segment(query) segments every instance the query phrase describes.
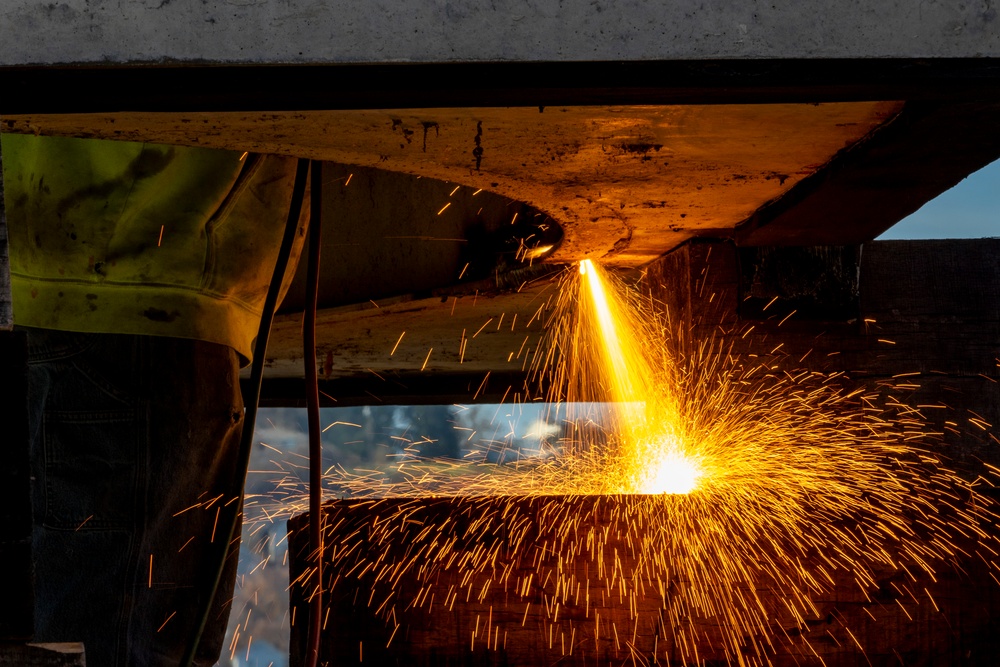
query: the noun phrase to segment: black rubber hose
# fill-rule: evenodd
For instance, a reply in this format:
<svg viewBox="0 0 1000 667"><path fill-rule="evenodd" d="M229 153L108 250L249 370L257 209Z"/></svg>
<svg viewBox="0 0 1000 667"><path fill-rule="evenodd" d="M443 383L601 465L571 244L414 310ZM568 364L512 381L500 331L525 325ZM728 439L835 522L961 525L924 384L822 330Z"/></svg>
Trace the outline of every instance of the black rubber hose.
<svg viewBox="0 0 1000 667"><path fill-rule="evenodd" d="M309 159L298 159L291 202L284 232L263 308L254 350L249 386L250 396L244 396L245 410L235 475L232 488L237 489L239 501L235 503L232 516L224 530L225 539L221 541L221 551L215 576L199 618L199 624L181 664L187 667L192 665L215 600L229 554L232 540L241 519L246 472L249 464L269 333L297 230L303 204Z"/></svg>
<svg viewBox="0 0 1000 667"><path fill-rule="evenodd" d="M311 168L311 206L308 245L307 288L303 328L303 349L305 388L307 403L309 446L309 554L314 560L314 588L311 592L306 663L308 667L315 667L318 663L323 605L322 578L323 545L321 508L322 494L322 453L317 366L316 333L316 317L318 298L321 240L322 200L322 167L320 162L313 160Z"/></svg>

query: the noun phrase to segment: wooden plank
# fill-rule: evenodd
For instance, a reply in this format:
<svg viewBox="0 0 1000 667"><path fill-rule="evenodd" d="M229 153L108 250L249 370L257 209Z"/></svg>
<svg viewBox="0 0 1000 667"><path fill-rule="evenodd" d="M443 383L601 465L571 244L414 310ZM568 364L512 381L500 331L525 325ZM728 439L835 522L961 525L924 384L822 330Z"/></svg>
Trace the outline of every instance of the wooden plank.
<svg viewBox="0 0 1000 667"><path fill-rule="evenodd" d="M0 667L84 667L86 664L84 646L79 643L66 642L59 643L0 644Z"/></svg>

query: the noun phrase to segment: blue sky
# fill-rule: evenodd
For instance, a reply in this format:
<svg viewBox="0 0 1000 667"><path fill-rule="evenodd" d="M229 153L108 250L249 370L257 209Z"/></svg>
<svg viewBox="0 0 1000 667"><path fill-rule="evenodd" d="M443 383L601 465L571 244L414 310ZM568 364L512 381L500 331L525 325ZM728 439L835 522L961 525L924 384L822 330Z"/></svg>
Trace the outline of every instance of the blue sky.
<svg viewBox="0 0 1000 667"><path fill-rule="evenodd" d="M886 231L878 240L962 238L1000 237L1000 161L996 161L969 176L954 187L928 202L921 208Z"/></svg>

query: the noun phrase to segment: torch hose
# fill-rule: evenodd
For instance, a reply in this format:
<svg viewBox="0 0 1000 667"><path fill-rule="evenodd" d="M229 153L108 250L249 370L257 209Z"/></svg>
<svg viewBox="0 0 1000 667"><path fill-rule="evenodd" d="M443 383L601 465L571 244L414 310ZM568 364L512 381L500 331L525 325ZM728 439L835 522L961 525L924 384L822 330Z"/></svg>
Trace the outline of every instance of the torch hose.
<svg viewBox="0 0 1000 667"><path fill-rule="evenodd" d="M245 481L253 442L253 437L268 339L271 325L294 242L303 203L309 164L309 159L298 159L290 207L280 247L263 307L255 345L249 384L249 396L244 397L245 410L237 461L232 487L238 494L238 502L234 504L232 515L224 526L218 565L212 584L200 613L197 629L190 642L181 664L187 667L192 665L215 600L229 554L232 540L241 519Z"/></svg>
<svg viewBox="0 0 1000 667"><path fill-rule="evenodd" d="M318 298L321 238L322 202L322 163L313 160L311 170L311 203L308 251L306 298L303 327L303 354L309 442L309 554L314 560L314 587L311 591L306 666L317 667L319 653L322 610L322 571L323 551L321 506L322 496L321 480L322 465L321 433L317 368L316 333L316 315Z"/></svg>

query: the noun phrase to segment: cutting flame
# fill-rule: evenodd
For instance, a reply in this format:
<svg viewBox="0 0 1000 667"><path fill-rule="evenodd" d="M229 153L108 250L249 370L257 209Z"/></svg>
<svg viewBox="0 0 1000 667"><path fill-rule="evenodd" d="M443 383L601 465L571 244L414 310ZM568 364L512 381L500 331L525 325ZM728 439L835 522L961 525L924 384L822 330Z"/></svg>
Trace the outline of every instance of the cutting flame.
<svg viewBox="0 0 1000 667"><path fill-rule="evenodd" d="M588 259L580 261L580 273L586 283L592 315L591 335L599 339L604 378L611 403L613 429L621 439L621 459L618 466L621 477L618 487L620 493L660 494L686 494L696 490L704 472L696 456L689 454L680 427L681 421L674 399L653 381L657 374L651 364L642 327L631 326L628 309L608 290L602 272Z"/></svg>

